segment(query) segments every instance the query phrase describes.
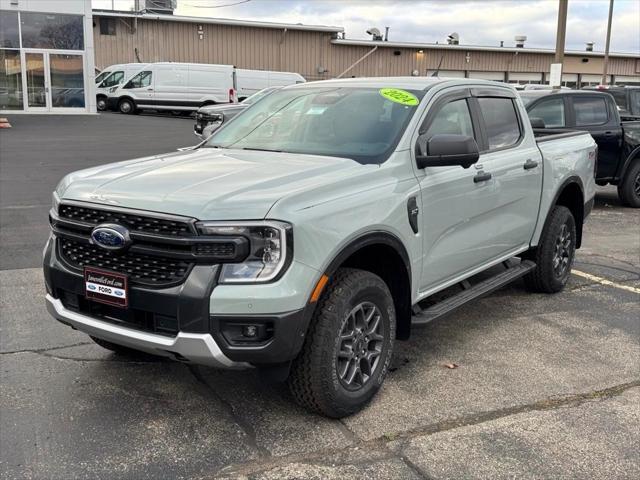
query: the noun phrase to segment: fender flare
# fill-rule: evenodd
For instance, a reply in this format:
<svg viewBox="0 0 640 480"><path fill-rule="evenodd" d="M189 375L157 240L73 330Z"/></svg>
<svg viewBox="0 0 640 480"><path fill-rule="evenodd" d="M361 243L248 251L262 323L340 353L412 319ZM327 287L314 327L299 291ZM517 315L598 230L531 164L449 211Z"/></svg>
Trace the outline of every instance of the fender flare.
<svg viewBox="0 0 640 480"><path fill-rule="evenodd" d="M583 211L583 218L575 218L576 223L577 249L581 246L583 224L584 222L584 213L585 203L584 186L580 177L574 175L565 179L556 192L553 200L547 213L547 218L551 211L556 205L561 195L568 186L572 184L576 184L581 192L582 200L581 204ZM546 217L545 222L546 224Z"/></svg>
<svg viewBox="0 0 640 480"><path fill-rule="evenodd" d="M621 182L625 175L628 169L634 160L640 159L640 146L636 146L638 147L634 148L624 161L620 169L619 175L617 175L618 179L618 182Z"/></svg>
<svg viewBox="0 0 640 480"><path fill-rule="evenodd" d="M326 268L324 272L327 276L331 276L347 258L363 248L371 245L378 244L389 246L395 250L403 260L408 276L411 285L411 264L409 255L402 241L395 235L387 231L381 230L376 230L361 235L352 240L337 253Z"/></svg>

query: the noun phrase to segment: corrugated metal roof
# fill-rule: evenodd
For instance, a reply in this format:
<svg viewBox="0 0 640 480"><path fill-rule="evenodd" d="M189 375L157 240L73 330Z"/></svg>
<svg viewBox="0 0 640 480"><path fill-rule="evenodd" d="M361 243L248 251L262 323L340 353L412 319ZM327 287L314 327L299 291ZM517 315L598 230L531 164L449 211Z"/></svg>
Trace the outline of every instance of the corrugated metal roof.
<svg viewBox="0 0 640 480"><path fill-rule="evenodd" d="M458 51L480 51L501 52L555 54L553 49L504 47L477 46L471 45L457 45L443 44L423 43L401 42L381 41L359 40L334 39L330 42L336 45L342 45L399 48L403 48ZM584 51L565 51L565 55L574 55L600 57L604 56L604 52ZM619 57L640 59L640 54L610 52L610 57Z"/></svg>
<svg viewBox="0 0 640 480"><path fill-rule="evenodd" d="M146 20L192 23L199 24L213 24L250 27L259 28L282 29L312 31L337 33L344 31L343 27L316 25L310 25L283 23L242 20L220 18L200 17L170 15L152 14L145 13L141 14L114 11L100 10L93 10L94 17L101 17L136 18Z"/></svg>

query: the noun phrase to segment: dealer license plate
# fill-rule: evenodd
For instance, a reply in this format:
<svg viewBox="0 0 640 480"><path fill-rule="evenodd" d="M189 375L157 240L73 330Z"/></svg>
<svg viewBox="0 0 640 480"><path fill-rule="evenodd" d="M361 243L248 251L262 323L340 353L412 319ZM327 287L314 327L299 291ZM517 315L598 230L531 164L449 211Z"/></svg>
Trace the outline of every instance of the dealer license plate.
<svg viewBox="0 0 640 480"><path fill-rule="evenodd" d="M98 302L114 306L125 308L128 306L128 287L127 276L123 274L97 269L90 267L85 267L84 271L85 289L85 295L87 299Z"/></svg>

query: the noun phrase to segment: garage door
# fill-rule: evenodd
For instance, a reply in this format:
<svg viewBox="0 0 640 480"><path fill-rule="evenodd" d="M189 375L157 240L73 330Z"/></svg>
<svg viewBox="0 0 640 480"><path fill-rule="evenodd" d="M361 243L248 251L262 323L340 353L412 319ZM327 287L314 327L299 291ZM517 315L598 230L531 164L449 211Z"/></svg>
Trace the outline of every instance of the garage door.
<svg viewBox="0 0 640 480"><path fill-rule="evenodd" d="M469 78L481 79L499 81L504 82L505 77L504 72L497 72L469 71Z"/></svg>

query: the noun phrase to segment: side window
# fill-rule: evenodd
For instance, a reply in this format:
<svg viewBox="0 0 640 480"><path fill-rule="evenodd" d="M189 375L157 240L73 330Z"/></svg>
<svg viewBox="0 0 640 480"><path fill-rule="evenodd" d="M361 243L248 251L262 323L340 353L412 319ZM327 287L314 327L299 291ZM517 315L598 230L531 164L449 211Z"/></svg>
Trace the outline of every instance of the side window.
<svg viewBox="0 0 640 480"><path fill-rule="evenodd" d="M148 71L143 71L136 75L130 80L127 83L123 88L127 89L134 88L140 88L149 86L151 84L152 72Z"/></svg>
<svg viewBox="0 0 640 480"><path fill-rule="evenodd" d="M544 121L545 127L554 128L565 127L565 111L563 98L559 97L553 99L542 101L528 112L530 118L539 118Z"/></svg>
<svg viewBox="0 0 640 480"><path fill-rule="evenodd" d="M122 81L124 76L124 72L122 71L116 71L105 79L100 86L102 88L111 87L117 85Z"/></svg>
<svg viewBox="0 0 640 480"><path fill-rule="evenodd" d="M605 102L605 98L601 97L581 97L573 96L573 103L576 121L576 126L592 126L605 124L608 119L607 107Z"/></svg>
<svg viewBox="0 0 640 480"><path fill-rule="evenodd" d="M426 142L436 134L452 134L465 135L474 137L472 122L466 99L459 99L448 103L441 108L435 116L427 130L423 136Z"/></svg>
<svg viewBox="0 0 640 480"><path fill-rule="evenodd" d="M513 100L509 98L495 97L487 97L483 98L477 98L486 129L488 144L490 150L508 147L517 143L521 136L520 126L515 106Z"/></svg>

